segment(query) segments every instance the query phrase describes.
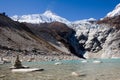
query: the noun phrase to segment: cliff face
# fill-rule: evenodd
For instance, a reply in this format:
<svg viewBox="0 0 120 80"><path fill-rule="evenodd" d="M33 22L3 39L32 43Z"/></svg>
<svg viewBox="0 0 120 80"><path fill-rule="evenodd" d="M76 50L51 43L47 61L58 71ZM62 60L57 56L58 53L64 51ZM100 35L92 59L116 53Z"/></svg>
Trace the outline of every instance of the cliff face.
<svg viewBox="0 0 120 80"><path fill-rule="evenodd" d="M116 17L108 18L109 17L102 19L104 20L97 21L93 23L89 22L82 23L76 24L73 25L76 31L76 32L77 40L78 38L80 44L84 47L86 52L84 56L88 58L111 58L120 57L120 25L119 27L120 23L119 24L120 19L119 16L114 16Z"/></svg>
<svg viewBox="0 0 120 80"><path fill-rule="evenodd" d="M120 15L113 17L107 17L102 20L98 21L97 23L101 25L106 25L105 28L107 26L110 31L110 32L107 38L106 37L106 41L103 47L104 54L102 54L102 57L110 57L108 58L113 57L120 57Z"/></svg>
<svg viewBox="0 0 120 80"><path fill-rule="evenodd" d="M116 29L112 29L114 30L109 34L103 47L104 54L102 54L103 59L105 57L111 58L109 57L120 57L120 30Z"/></svg>
<svg viewBox="0 0 120 80"><path fill-rule="evenodd" d="M33 24L28 24L28 23L25 25L29 26L29 27L34 33L35 34L39 36L40 37L41 37L46 41L52 45L59 50L68 54L71 53L72 53L77 56L81 58L84 58L83 55L85 52L84 47L81 45L79 43L76 37L75 36L76 32L72 29L70 28L66 25L62 23L58 22L51 22L53 23L49 23Z"/></svg>
<svg viewBox="0 0 120 80"><path fill-rule="evenodd" d="M86 42L86 46L85 46L87 50L90 49L90 51L87 51L91 53L90 55L91 55L92 57L92 53L96 53L93 55L93 57L102 58L109 58L116 57L120 57L120 37L119 33L120 35L120 30L119 30L115 28L108 28L110 27L103 25L105 26L101 25L99 26L103 29L97 31L93 36L93 37L90 41L90 39ZM88 38L90 38L89 36ZM97 36L94 36L95 35Z"/></svg>

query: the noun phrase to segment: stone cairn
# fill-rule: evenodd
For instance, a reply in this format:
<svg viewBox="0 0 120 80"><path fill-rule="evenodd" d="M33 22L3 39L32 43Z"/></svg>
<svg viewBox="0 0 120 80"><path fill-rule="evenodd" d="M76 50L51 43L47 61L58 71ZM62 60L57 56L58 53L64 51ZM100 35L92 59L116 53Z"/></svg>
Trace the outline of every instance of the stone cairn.
<svg viewBox="0 0 120 80"><path fill-rule="evenodd" d="M24 68L22 65L21 61L19 59L19 55L17 55L14 66L16 69Z"/></svg>

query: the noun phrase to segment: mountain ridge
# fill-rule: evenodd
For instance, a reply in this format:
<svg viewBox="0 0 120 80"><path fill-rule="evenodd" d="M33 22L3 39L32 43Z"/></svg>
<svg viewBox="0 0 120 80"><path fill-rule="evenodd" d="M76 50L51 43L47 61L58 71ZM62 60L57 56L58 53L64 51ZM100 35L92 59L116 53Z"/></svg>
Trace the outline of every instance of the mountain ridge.
<svg viewBox="0 0 120 80"><path fill-rule="evenodd" d="M16 21L23 22L32 23L36 24L43 23L47 22L48 23L56 21L64 23L70 23L70 21L68 21L68 20L57 15L49 10L46 11L42 14L38 14L24 15L21 16L15 15L10 18Z"/></svg>
<svg viewBox="0 0 120 80"><path fill-rule="evenodd" d="M43 14L41 14L33 15L31 18L31 15L26 16L26 15L23 16L19 18L19 16L17 16L15 21L10 20L11 22L2 20L2 18L1 17L0 24L0 25L5 26L10 26L11 28L15 27L13 28L19 29L20 25L21 26L20 30L23 29L24 33L19 33L21 32L17 30L17 34L16 32L11 32L16 34L17 35L12 34L12 35L17 36L15 35L19 36L20 40L22 36L22 43L24 43L27 38L29 43L30 42L29 39L34 41L38 41L40 42L42 46L38 45L37 44L33 42L34 47L29 44L29 45L30 50L34 50L35 45L36 46L35 50L37 51L42 48L46 48L44 50L48 51L44 53L48 54L46 53L51 54L48 52L53 51L55 51L55 53L53 52L56 56L57 55L61 52L68 54L72 53L77 56L84 58L83 55L87 58L109 58L120 57L119 50L120 52L120 29L117 29L120 27L119 23L120 17L119 19L119 15L114 17L106 17L101 20L98 21L92 18L90 19L86 19L73 22L70 22L64 18L58 16L50 11L48 11ZM27 27L33 32L35 36L32 35L30 35L30 37L32 36L32 40L31 38L27 37L29 36L27 32L25 31L29 29L23 27L23 25ZM0 42L4 41L1 44L8 42L3 40ZM25 45L21 45L21 48L27 48L23 46ZM4 35L2 32L1 36L6 39L3 35ZM35 23L27 23L30 22L30 21ZM20 23L17 21L19 21L22 20ZM9 32L6 28L5 30ZM14 39L13 41L16 40L18 39ZM24 44L27 44L28 46L27 42ZM17 42L18 44L18 41L14 41ZM33 21L35 20L36 22ZM38 23L37 21L38 19ZM41 19L41 23L40 21Z"/></svg>
<svg viewBox="0 0 120 80"><path fill-rule="evenodd" d="M120 3L117 5L116 6L113 11L109 12L106 16L107 17L112 17L119 16L120 14Z"/></svg>

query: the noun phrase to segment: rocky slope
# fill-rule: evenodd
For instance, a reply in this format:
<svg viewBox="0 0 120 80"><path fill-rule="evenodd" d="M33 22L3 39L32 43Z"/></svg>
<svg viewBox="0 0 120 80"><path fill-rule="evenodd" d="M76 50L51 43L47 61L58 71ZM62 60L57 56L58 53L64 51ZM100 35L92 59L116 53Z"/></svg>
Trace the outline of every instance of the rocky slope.
<svg viewBox="0 0 120 80"><path fill-rule="evenodd" d="M79 42L79 43L83 45L86 51L85 55L83 56L90 58L113 58L120 57L120 4L118 4L115 9L111 12L107 14L107 16L101 20L97 21L88 21L82 20L84 21L79 21L72 23L72 27L75 29L77 38L78 38Z"/></svg>
<svg viewBox="0 0 120 80"><path fill-rule="evenodd" d="M26 23L27 27L28 25L29 27L34 33L35 34L42 38L49 43L59 50L63 52L70 53L72 53L77 56L81 58L84 58L83 55L85 52L84 48L81 44L80 46L79 43L75 36L75 32L76 33L73 29L70 28L66 25L62 23L58 22L51 22L53 23L48 23L34 24L30 24Z"/></svg>
<svg viewBox="0 0 120 80"><path fill-rule="evenodd" d="M109 24L110 19L109 21L108 19L108 22L104 22L104 20L100 21L96 21L98 22L96 23L97 22L93 23L88 22L81 25L79 24L75 25L74 23L74 25L76 32L77 39L78 39L80 44L83 45L84 49L85 47L86 52L84 56L88 58L107 58L120 57L120 37L119 33L120 35L120 30L118 26L116 27L113 26ZM113 24L115 23L110 23ZM120 24L115 24L118 25Z"/></svg>
<svg viewBox="0 0 120 80"><path fill-rule="evenodd" d="M83 46L80 46L75 36L75 31L64 24L59 22L46 23L38 24L37 24L19 23L19 22L11 20L10 18L2 14L0 14L0 53L3 54L9 55L10 53L14 54L18 53L25 54L29 54L27 55L34 54L49 55L71 55L73 54L81 58L85 58L83 56L84 52L83 49L80 48Z"/></svg>
<svg viewBox="0 0 120 80"><path fill-rule="evenodd" d="M52 46L46 41L39 37L39 38L25 25L23 24L12 20L8 17L4 15L0 14L0 50L7 50L19 52L20 51L25 52L23 51L27 52L36 50L41 51L45 51L46 53L49 52L56 51L60 52Z"/></svg>

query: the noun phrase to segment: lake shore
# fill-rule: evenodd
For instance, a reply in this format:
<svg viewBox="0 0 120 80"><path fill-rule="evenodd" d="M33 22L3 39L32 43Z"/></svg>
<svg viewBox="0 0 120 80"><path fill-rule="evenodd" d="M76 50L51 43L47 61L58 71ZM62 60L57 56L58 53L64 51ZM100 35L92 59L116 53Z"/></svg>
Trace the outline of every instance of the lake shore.
<svg viewBox="0 0 120 80"><path fill-rule="evenodd" d="M73 55L19 55L19 58L21 62L27 62L25 61L30 62L43 61L53 61L66 60L79 60L81 59ZM3 58L3 59L9 61L14 62L16 58L16 56L6 56L4 57Z"/></svg>
<svg viewBox="0 0 120 80"><path fill-rule="evenodd" d="M21 51L22 52L17 51L19 52L16 51L6 50L0 50L0 59L2 56L3 59L9 61L14 62L16 58L17 55L19 55L20 62L21 61L33 62L34 60L34 62L37 61L52 61L67 60L80 60L80 58L76 56L71 53L61 53L55 52L49 53L51 52L44 52L46 51L42 52L43 51L39 52L35 52L37 53L31 51L27 52Z"/></svg>

